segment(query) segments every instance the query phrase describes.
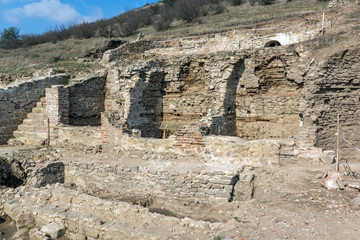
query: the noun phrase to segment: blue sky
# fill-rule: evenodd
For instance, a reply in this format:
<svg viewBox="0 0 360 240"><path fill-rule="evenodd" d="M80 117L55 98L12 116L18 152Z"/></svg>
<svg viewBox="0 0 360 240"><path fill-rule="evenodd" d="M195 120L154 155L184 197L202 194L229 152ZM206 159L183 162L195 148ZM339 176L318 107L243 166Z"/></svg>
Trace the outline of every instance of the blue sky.
<svg viewBox="0 0 360 240"><path fill-rule="evenodd" d="M147 3L154 3L160 0L75 0L0 0L0 31L11 26L16 27L20 29L20 34L41 33L53 29L56 25L60 25L64 24L66 26L71 23L80 23L84 21L94 21L103 18L110 18L119 14L127 10L143 6Z"/></svg>

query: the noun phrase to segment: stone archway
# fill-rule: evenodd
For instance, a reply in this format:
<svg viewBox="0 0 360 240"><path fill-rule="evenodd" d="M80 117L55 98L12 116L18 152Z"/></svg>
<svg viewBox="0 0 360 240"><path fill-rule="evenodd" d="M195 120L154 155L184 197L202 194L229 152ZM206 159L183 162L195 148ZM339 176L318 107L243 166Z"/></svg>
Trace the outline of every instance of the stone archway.
<svg viewBox="0 0 360 240"><path fill-rule="evenodd" d="M270 40L272 41L268 41L265 45L264 47L274 47L281 46L280 42L276 40Z"/></svg>

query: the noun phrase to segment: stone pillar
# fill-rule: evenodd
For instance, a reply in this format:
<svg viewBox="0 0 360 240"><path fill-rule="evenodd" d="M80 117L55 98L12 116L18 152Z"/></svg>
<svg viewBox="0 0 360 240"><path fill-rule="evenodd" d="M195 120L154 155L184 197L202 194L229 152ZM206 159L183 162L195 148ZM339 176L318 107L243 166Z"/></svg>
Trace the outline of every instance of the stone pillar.
<svg viewBox="0 0 360 240"><path fill-rule="evenodd" d="M49 121L50 127L56 127L65 124L65 125L69 124L69 89L62 85L54 85L50 87L52 88L47 88L46 91L46 110Z"/></svg>

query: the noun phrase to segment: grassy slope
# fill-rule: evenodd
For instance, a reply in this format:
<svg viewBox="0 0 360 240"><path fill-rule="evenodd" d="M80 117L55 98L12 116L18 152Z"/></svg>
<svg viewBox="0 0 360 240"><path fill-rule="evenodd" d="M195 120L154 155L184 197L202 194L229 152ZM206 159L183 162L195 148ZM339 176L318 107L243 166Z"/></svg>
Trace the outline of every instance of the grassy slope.
<svg viewBox="0 0 360 240"><path fill-rule="evenodd" d="M290 3L278 5L251 7L246 5L236 6L228 6L227 11L221 14L204 16L200 18L198 22L192 23L185 23L181 21L174 22L169 30L161 32L157 32L150 26L137 30L144 34L146 39L163 39L183 36L203 34L204 33L225 31L235 29L259 27L276 25L277 26L286 25L290 22L295 22L301 17L308 14L321 12L326 9L326 4L319 3L315 0L294 0ZM0 74L9 74L25 72L31 70L52 67L58 67L71 72L78 71L86 71L93 68L92 64L77 63L76 58L82 55L91 49L101 46L106 40L102 38L80 40L71 39L54 44L48 43L32 47L13 50L0 50ZM129 40L136 39L137 33L127 38ZM57 56L61 57L60 61L56 62L54 60Z"/></svg>

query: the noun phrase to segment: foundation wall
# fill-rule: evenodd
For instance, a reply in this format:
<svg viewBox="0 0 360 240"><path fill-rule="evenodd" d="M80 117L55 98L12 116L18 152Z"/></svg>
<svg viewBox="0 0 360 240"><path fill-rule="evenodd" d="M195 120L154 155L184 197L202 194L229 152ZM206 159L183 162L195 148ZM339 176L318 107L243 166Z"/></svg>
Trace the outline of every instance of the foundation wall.
<svg viewBox="0 0 360 240"><path fill-rule="evenodd" d="M247 173L239 173L235 170L232 172L199 170L200 171L189 171L176 169L160 171L139 166L127 167L129 166L113 166L102 164L93 164L89 163L85 164L70 163L65 169L65 178L67 183L74 183L93 192L100 191L115 191L110 193L119 196L136 196L145 198L149 196L172 198L188 200L195 199L206 202L217 201L227 201L232 197L233 191L233 187L237 182L242 183L247 183L247 187L244 187L238 195L238 200L246 200L251 199L253 192L253 187L254 175Z"/></svg>

